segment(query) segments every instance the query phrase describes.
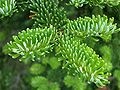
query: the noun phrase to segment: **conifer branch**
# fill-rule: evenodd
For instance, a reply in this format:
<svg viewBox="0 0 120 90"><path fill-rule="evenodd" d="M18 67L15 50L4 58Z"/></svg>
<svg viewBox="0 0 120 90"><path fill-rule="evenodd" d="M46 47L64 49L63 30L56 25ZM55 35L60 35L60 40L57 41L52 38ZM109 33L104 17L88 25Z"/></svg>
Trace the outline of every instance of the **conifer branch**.
<svg viewBox="0 0 120 90"><path fill-rule="evenodd" d="M60 52L64 59L63 62L64 62L63 67L63 68L67 68L69 72L69 74L70 74L76 77L77 75L80 79L83 78L86 82L86 79L88 83L94 82L98 87L102 87L103 86L109 82L108 79L108 78L110 75L109 70L110 72L111 66L109 66L107 62L106 62L100 57L96 54L94 50L86 45L87 44L81 43L81 42L79 38L77 38L69 36L62 36L62 39L61 37L59 46L60 48Z"/></svg>
<svg viewBox="0 0 120 90"><path fill-rule="evenodd" d="M59 4L58 0L31 0L31 5L30 3L31 12L35 15L31 18L35 21L34 26L37 27L47 27L45 26L50 27L48 26L52 25L58 29L58 28L62 28L66 23L66 14L63 8L59 7L58 4Z"/></svg>
<svg viewBox="0 0 120 90"><path fill-rule="evenodd" d="M76 7L81 7L85 4L89 4L91 6L98 6L102 8L106 5L110 6L113 7L111 6L115 6L119 5L120 1L120 0L70 0L69 4L72 5L74 5Z"/></svg>
<svg viewBox="0 0 120 90"><path fill-rule="evenodd" d="M52 28L48 28L40 29L42 28L30 29L25 30L27 31L22 30L24 31L18 33L18 36L13 36L13 41L9 41L11 42L9 43L5 46L5 50L4 48L6 54L8 54L14 58L20 57L20 60L23 61L27 62L27 60L31 60L33 61L39 59L43 56L47 54L45 53L49 53L52 49L53 44L52 40L53 42L55 38L55 29L51 27Z"/></svg>
<svg viewBox="0 0 120 90"><path fill-rule="evenodd" d="M16 10L16 1L14 0L0 0L0 18L4 18L4 17L13 15L13 14Z"/></svg>
<svg viewBox="0 0 120 90"><path fill-rule="evenodd" d="M114 18L112 18L108 19L107 16L103 15L105 16L101 16L99 15L95 17L93 14L92 18L88 17L80 18L82 17L76 18L78 19L73 21L71 20L70 19L66 26L66 30L67 29L72 33L76 35L81 37L82 38L88 37L91 36L98 36L104 39L109 40L111 35L112 34L116 32L120 31L120 29L117 29L116 24L113 24L114 20Z"/></svg>

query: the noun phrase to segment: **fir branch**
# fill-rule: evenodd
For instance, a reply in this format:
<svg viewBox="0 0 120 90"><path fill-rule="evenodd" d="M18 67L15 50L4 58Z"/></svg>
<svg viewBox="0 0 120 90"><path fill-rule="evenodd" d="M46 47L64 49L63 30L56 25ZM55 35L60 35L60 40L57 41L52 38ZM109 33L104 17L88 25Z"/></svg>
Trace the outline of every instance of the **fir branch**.
<svg viewBox="0 0 120 90"><path fill-rule="evenodd" d="M29 8L30 0L17 0L16 4L19 11L22 11L29 10Z"/></svg>
<svg viewBox="0 0 120 90"><path fill-rule="evenodd" d="M82 38L88 37L91 36L98 36L106 40L109 40L111 35L112 34L116 32L120 31L120 29L117 29L116 24L113 24L114 20L114 18L112 18L108 19L107 16L103 15L105 16L101 16L99 15L95 17L93 14L92 18L88 17L80 18L82 17L77 18L77 20L71 21L70 19L66 26L66 30L67 29L74 34L81 37Z"/></svg>
<svg viewBox="0 0 120 90"><path fill-rule="evenodd" d="M50 27L48 26L52 25L57 28L62 28L66 23L66 15L64 9L59 7L58 6L59 3L58 0L31 0L30 9L31 7L31 12L34 14L32 18L35 22L34 25L36 27L40 26L41 27L47 27L45 26Z"/></svg>
<svg viewBox="0 0 120 90"><path fill-rule="evenodd" d="M39 59L47 53L52 50L53 42L51 41L54 41L55 37L55 29L51 27L52 28L48 28L40 29L42 28L30 29L25 30L27 31L22 30L24 31L18 33L18 36L13 36L13 41L9 41L11 42L9 43L5 46L4 52L7 54L8 54L14 58L21 57L20 60L23 61L27 62L27 60L31 60L33 61Z"/></svg>
<svg viewBox="0 0 120 90"><path fill-rule="evenodd" d="M111 6L115 6L119 5L120 1L120 0L69 0L70 2L69 3L70 5L74 5L76 7L81 7L85 4L89 4L91 6L98 6L102 8L106 5L110 6L113 7Z"/></svg>
<svg viewBox="0 0 120 90"><path fill-rule="evenodd" d="M30 3L30 9L33 15L31 15L32 19L35 21L34 25L35 29L28 29L18 33L18 36L13 36L13 41L10 41L4 48L4 53L8 54L14 58L20 58L21 61L27 62L31 60L33 61L38 60L39 60L44 56L49 53L53 50L53 45L56 44L57 50L55 47L56 51L52 53L54 54L59 53L60 57L62 56L63 60L63 68L67 69L69 73L76 77L82 78L81 82L83 79L89 83L93 82L94 83L99 87L104 86L104 85L109 83L108 78L110 75L109 71L111 70L111 64L109 64L96 54L95 51L86 44L82 42L83 38L88 38L92 36L98 36L106 40L110 39L111 34L120 31L120 29L117 29L116 24L113 24L114 19L112 18L108 19L107 16L92 16L92 18L88 17L82 18L81 17L74 21L70 20L67 21L66 15L64 9L60 8L58 0L29 0L31 1L26 4ZM11 5L9 1L9 5L5 3L6 4L1 4L2 0L0 3L0 6L4 5L2 6L4 7L0 7L0 13L3 17L4 16L12 15L14 11L15 7L15 0L10 0L14 2ZM43 83L43 88L47 90L47 89L51 88L49 84L46 88L45 86L48 81L46 78L40 77L36 77L32 79L32 86L36 88L40 89L39 84ZM76 2L74 2L78 0L71 0L73 2L77 3L76 7L77 6L89 3L91 5L104 6L104 4L108 4L109 5L111 3L102 2L105 0L99 1L83 0L79 0ZM40 74L44 71L44 67L41 66L37 64L37 65L33 66L31 70L32 73L36 74ZM49 63L46 63L50 65L52 69L54 69L58 68L60 64L59 62L55 62L56 58L52 58L51 60L49 57ZM59 88L57 84L52 83L53 87L56 85L56 88ZM40 71L38 69L39 68L43 71ZM113 5L117 5L119 3L115 4ZM62 32L63 28L65 30ZM45 83L40 81L45 81ZM39 72L36 73L36 71L39 71ZM20 5L23 5L24 1L23 3ZM55 63L55 65L52 64ZM21 0L19 1L22 2Z"/></svg>
<svg viewBox="0 0 120 90"><path fill-rule="evenodd" d="M13 14L16 10L16 1L14 0L0 0L0 18L3 18L7 16L12 16Z"/></svg>
<svg viewBox="0 0 120 90"><path fill-rule="evenodd" d="M59 49L60 47L60 52L62 55L64 59L63 62L64 60L63 68L67 68L69 72L69 74L71 74L75 76L75 77L78 76L80 78L84 78L82 79L87 80L88 83L93 82L99 87L101 87L108 83L109 81L107 80L110 75L109 71L111 68L112 67L108 67L107 61L106 63L102 58L97 55L93 49L89 47L85 44L80 42L79 38L77 38L69 36L62 36L62 38L60 40Z"/></svg>

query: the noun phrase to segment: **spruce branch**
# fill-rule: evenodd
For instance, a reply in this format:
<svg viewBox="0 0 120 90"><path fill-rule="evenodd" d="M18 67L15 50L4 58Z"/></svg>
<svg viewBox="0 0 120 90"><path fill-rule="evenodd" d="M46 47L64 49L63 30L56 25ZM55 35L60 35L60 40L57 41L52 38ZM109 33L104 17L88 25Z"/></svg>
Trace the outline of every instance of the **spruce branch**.
<svg viewBox="0 0 120 90"><path fill-rule="evenodd" d="M11 42L9 43L5 46L4 52L7 54L8 54L14 58L21 57L20 60L23 61L27 62L27 60L31 60L33 61L37 59L39 59L47 53L52 50L53 42L55 38L55 29L51 27L49 28L48 28L40 29L42 28L30 29L25 30L27 31L23 30L23 31L18 33L18 36L13 36L13 41L9 41Z"/></svg>
<svg viewBox="0 0 120 90"><path fill-rule="evenodd" d="M78 19L73 21L71 20L70 19L66 26L66 30L67 29L72 33L76 35L82 37L80 38L85 38L91 36L98 36L106 40L112 39L110 38L113 33L120 31L120 29L117 29L116 24L113 24L114 20L114 18L112 18L108 19L108 17L104 15L105 16L99 16L101 15L95 16L93 14L92 18L88 17L80 18L82 17L76 18Z"/></svg>
<svg viewBox="0 0 120 90"><path fill-rule="evenodd" d="M24 11L29 9L30 0L17 0L16 4L19 11Z"/></svg>
<svg viewBox="0 0 120 90"><path fill-rule="evenodd" d="M89 4L91 6L98 6L102 8L106 5L110 6L113 7L111 6L115 6L119 5L120 1L120 0L69 0L69 5L74 5L76 7L81 7L85 4Z"/></svg>
<svg viewBox="0 0 120 90"><path fill-rule="evenodd" d="M63 8L62 8L58 6L59 4L58 0L30 0L31 2L30 6L31 12L35 15L31 18L35 21L34 26L37 27L47 27L45 26L50 27L48 26L52 25L58 29L58 28L62 28L66 23L66 13Z"/></svg>
<svg viewBox="0 0 120 90"><path fill-rule="evenodd" d="M110 75L109 70L110 72L111 66L108 66L107 62L106 62L100 57L96 54L94 50L86 45L87 44L81 43L81 42L79 38L77 38L70 36L65 36L67 35L63 36L62 37L59 41L60 41L59 48L60 48L60 52L64 59L63 62L64 62L63 67L64 68L68 69L69 74L70 74L76 77L77 75L80 78L85 78L83 79L89 83L93 82L99 87L101 87L110 82L107 80Z"/></svg>
<svg viewBox="0 0 120 90"><path fill-rule="evenodd" d="M0 0L0 18L3 18L7 16L12 16L15 11L17 10L16 7L16 1L14 0Z"/></svg>
<svg viewBox="0 0 120 90"><path fill-rule="evenodd" d="M120 31L120 29L117 29L116 24L113 24L114 20L113 18L108 19L108 17L104 15L102 16L94 16L93 14L92 18L88 17L81 18L80 16L77 20L68 20L65 13L64 9L59 6L59 1L57 0L29 0L31 1L26 4L30 3L30 7L29 7L33 15L31 15L32 19L35 21L33 27L34 25L35 29L30 29L24 30L21 32L19 32L17 36L13 36L13 40L4 47L4 53L8 54L9 55L13 57L11 58L20 58L20 61L29 62L27 61L33 60L31 61L39 60L47 54L51 52L53 50L53 46L56 46L57 48L55 52L52 52L52 54L59 54L60 58L61 56L63 60L63 68L65 68L68 70L69 74L71 74L75 77L79 77L82 81L83 79L89 83L93 82L94 83L99 87L101 87L109 83L108 78L110 76L111 64L109 64L96 54L94 50L82 41L84 39L88 38L92 36L97 36L102 38L106 40L109 40L111 35L116 32ZM2 16L6 16L11 15L13 14L11 10L13 10L14 12L15 6L15 0L10 0L13 1L13 4L8 4L8 7L6 3L2 5L0 1L0 6L3 5L3 7L0 7L0 13ZM32 86L36 88L40 89L39 84L43 83L43 88L47 89L49 89L49 84L47 88L45 86L48 81L46 78L40 77L35 77L32 81ZM77 5L76 6L89 3L91 5L98 5L102 6L105 4L109 4L102 1L84 0L78 0L79 1ZM31 71L35 74L40 74L44 71L44 67L40 65L36 64L36 65L32 67ZM49 57L49 63L46 63L50 65L52 69L57 69L60 65L61 64L58 62L53 61L58 59L53 57L51 60ZM72 0L70 1L77 4L76 0ZM42 70L43 67L43 71L38 70L39 67ZM53 82L51 85L55 85ZM55 87L58 87L57 83ZM40 72L34 73L37 71L39 71ZM45 83L40 81L45 81ZM20 5L23 5L24 1L23 3ZM106 2L111 1L109 0ZM52 64L55 63L55 65Z"/></svg>

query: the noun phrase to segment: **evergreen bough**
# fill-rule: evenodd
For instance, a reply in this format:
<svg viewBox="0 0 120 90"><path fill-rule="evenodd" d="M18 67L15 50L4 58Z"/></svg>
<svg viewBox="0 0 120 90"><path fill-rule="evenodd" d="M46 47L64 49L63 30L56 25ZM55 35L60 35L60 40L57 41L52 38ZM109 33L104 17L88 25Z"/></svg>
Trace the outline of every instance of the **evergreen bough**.
<svg viewBox="0 0 120 90"><path fill-rule="evenodd" d="M4 17L13 15L13 14L16 10L16 1L14 0L0 0L0 18L4 18Z"/></svg>
<svg viewBox="0 0 120 90"><path fill-rule="evenodd" d="M91 6L98 6L102 8L106 5L111 6L117 6L120 2L120 0L69 0L70 2L69 3L70 5L74 5L76 7L81 7L85 4L89 4Z"/></svg>
<svg viewBox="0 0 120 90"><path fill-rule="evenodd" d="M40 29L42 28L30 29L25 30L27 31L23 31L19 33L18 32L18 36L13 36L13 39L14 41L7 44L8 50L6 50L6 53L9 53L10 57L11 55L13 59L14 58L20 57L20 61L25 60L25 61L30 60L34 61L36 59L40 59L40 57L45 56L45 54L49 53L49 51L51 51L53 47L52 48L53 44L52 42L54 41L55 37L55 29L51 27L52 28L48 28Z"/></svg>
<svg viewBox="0 0 120 90"><path fill-rule="evenodd" d="M110 75L111 66L107 62L97 55L93 49L87 45L84 41L85 38L96 37L100 37L104 39L107 38L109 39L109 36L114 33L119 31L120 29L117 29L116 24L113 24L114 19L113 18L109 19L105 16L96 16L96 18L93 14L92 18L88 17L81 18L80 16L77 20L68 20L65 12L63 8L59 6L59 1L57 0L30 0L29 3L30 3L30 7L29 7L33 15L31 15L31 16L34 21L34 28L32 29L28 29L24 30L21 32L19 32L17 36L13 36L13 40L4 47L4 51L7 55L8 54L14 58L19 58L21 62L22 61L26 62L33 61L37 61L42 60L41 58L46 56L50 53L52 53L59 56L56 57L60 57L63 63L63 68L67 68L68 74L72 75L75 77L77 77L85 82L91 83L91 82L95 83L98 87L101 87L109 83L108 79ZM44 78L39 76L34 78L33 77L32 84L33 82L33 87L37 87L38 89L39 90L39 88L38 84L41 83L41 79L47 83L48 81ZM100 5L105 3L109 4L109 0L108 2L104 2L104 0L100 2L81 0L80 4L86 3L85 4L94 2L93 5ZM9 6L13 5L13 9L15 6L14 2L13 4L5 4L6 7ZM78 0L71 0L72 3L76 2ZM5 13L3 13L2 16L5 16ZM79 4L79 0L78 1L77 7ZM3 9L5 8L1 9L0 10L5 10ZM1 8L2 4L0 4ZM10 14L11 16L11 13L7 13ZM56 89L58 86L57 84ZM50 86L46 87L47 88Z"/></svg>
<svg viewBox="0 0 120 90"><path fill-rule="evenodd" d="M66 23L66 17L65 13L66 13L64 9L63 8L58 6L59 4L58 0L29 0L31 1L30 4L31 13L33 13L33 15L32 19L35 21L34 26L36 27L40 26L38 27L47 27L45 26L50 27L48 26L52 25L58 29L58 28L62 28Z"/></svg>
<svg viewBox="0 0 120 90"><path fill-rule="evenodd" d="M94 50L86 45L87 44L81 43L82 42L78 39L80 38L74 38L67 36L63 36L63 38L59 41L61 41L60 44L60 52L62 55L64 59L64 63L63 68L67 68L70 74L74 75L75 76L79 76L80 79L83 78L87 80L89 82L87 83L93 82L98 86L103 86L103 85L108 83L107 77L108 78L110 74L111 73L108 73L111 68L108 66L107 62L106 62L94 52Z"/></svg>
<svg viewBox="0 0 120 90"><path fill-rule="evenodd" d="M77 18L77 20L69 20L69 21L66 26L66 30L67 29L72 33L82 38L93 36L98 36L106 40L108 39L109 40L111 36L111 34L120 30L120 29L117 29L116 24L113 24L114 20L114 18L112 18L108 19L107 16L103 15L105 16L99 16L101 15L95 16L93 14L92 18L88 17L80 18L82 17Z"/></svg>

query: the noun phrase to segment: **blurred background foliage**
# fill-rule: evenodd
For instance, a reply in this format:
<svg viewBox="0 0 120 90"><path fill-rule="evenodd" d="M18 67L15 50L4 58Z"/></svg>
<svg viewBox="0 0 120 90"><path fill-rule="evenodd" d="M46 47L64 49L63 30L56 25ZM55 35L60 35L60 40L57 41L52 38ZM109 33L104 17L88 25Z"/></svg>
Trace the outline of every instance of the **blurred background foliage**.
<svg viewBox="0 0 120 90"><path fill-rule="evenodd" d="M112 68L111 72L112 74L110 78L109 76L110 84L106 86L103 88L99 89L93 84L89 85L85 83L80 81L77 77L74 77L67 75L65 69L63 72L61 69L61 63L52 55L49 56L45 58L42 59L44 59L42 63L38 62L34 62L26 64L15 59L12 59L10 56L6 55L2 52L2 48L7 42L11 40L12 36L12 35L16 35L18 32L27 28L31 28L33 24L33 22L30 17L29 9L28 9L27 5L30 5L26 2L23 3L27 4L22 6L21 1L23 0L18 0L16 1L19 2L18 8L19 6L19 12L18 12L11 16L11 18L7 17L1 20L0 21L0 90L120 90L120 32L118 33L113 34L110 41L106 42L99 38L100 43L96 43L91 37L91 40L87 40L88 45L89 45L101 56L109 63L112 62ZM115 21L118 25L119 28L120 26L120 3L118 6L110 7L106 5L103 9L97 6L95 6L83 5L83 7L76 8L73 6L66 6L65 3L68 0L65 0L60 4L64 6L66 11L67 11L67 17L73 20L80 16L82 17L87 16L97 15L101 15L105 14L106 15L110 18L110 17L114 17Z"/></svg>

